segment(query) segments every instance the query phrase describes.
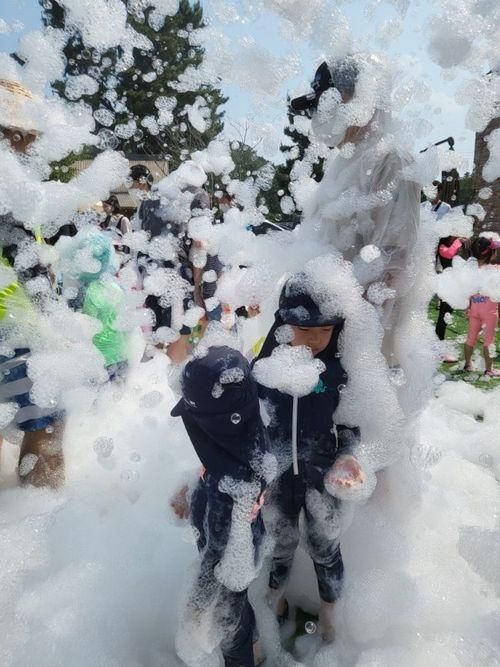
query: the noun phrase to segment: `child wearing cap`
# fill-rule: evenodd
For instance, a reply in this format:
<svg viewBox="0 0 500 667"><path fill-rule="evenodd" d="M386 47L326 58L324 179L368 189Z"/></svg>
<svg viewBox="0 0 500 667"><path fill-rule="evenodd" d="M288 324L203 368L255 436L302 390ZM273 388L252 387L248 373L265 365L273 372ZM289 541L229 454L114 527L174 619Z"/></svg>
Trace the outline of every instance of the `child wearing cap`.
<svg viewBox="0 0 500 667"><path fill-rule="evenodd" d="M266 504L274 529L275 545L269 580L269 602L275 605L278 620L283 621L288 617L288 604L284 596L284 589L299 541L299 517L304 512L308 551L314 563L321 602L319 618L319 630L324 640L333 639L333 604L340 596L343 576L343 563L339 543L339 511L340 501L326 490L350 489L364 482L364 474L353 452L359 436L358 430L334 423L334 414L348 378L342 366L337 345L344 321L340 318L324 318L314 299L305 274L297 274L288 280L282 291L274 324L267 337L257 361L269 357L278 345L277 337L282 340L287 337L291 346L303 345L310 348L315 359L321 360L325 367L314 390L298 400L296 427L293 418L293 397L277 390L261 386L259 392L271 416L271 423L267 426L273 453L277 455L280 474L266 495ZM292 443L297 442L298 465L295 471L292 463Z"/></svg>
<svg viewBox="0 0 500 667"><path fill-rule="evenodd" d="M485 376L495 378L500 377L500 371L493 368L493 363L488 349L495 341L495 334L498 321L498 310L499 304L488 297L478 293L471 297L468 312L469 325L467 338L464 348L465 363L464 370L469 371L473 370L472 361L473 350L479 336L480 331L484 328L483 351L485 366ZM483 237L479 237L472 242L471 249L471 255L477 259L479 268L484 268L493 262L500 244L498 241Z"/></svg>
<svg viewBox="0 0 500 667"><path fill-rule="evenodd" d="M227 347L211 347L205 356L191 360L186 366L182 376L182 399L172 411L172 416L181 416L190 439L203 466L203 470L187 510L186 487L170 502L178 517L185 518L189 515L197 537L197 544L201 557L198 573L189 594L177 637L177 653L188 665L210 664L215 650L221 649L226 667L254 667L253 640L255 618L247 596L248 585L257 576L264 530L260 509L266 484L272 476L273 460L269 453L267 436L261 420L257 384L252 376L249 364L239 352Z"/></svg>

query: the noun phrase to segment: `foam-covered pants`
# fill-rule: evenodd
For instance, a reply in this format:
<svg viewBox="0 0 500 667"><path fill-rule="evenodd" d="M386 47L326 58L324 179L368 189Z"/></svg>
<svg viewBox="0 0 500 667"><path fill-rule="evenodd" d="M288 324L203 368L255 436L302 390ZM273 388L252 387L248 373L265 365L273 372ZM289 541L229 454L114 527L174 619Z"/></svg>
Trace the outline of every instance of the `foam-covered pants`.
<svg viewBox="0 0 500 667"><path fill-rule="evenodd" d="M238 592L229 590L215 578L215 568L223 556L228 540L231 523L233 502L229 495L219 492L217 483L208 476L204 480L200 480L191 500L191 521L198 533L197 545L202 557L196 589L196 602L206 609L216 599L213 611L216 625L224 630L224 638L221 644L225 667L254 667L253 648L253 641L255 626L255 617L248 599L247 590ZM252 525L254 537L254 547L257 552L264 533L263 523L260 513Z"/></svg>
<svg viewBox="0 0 500 667"><path fill-rule="evenodd" d="M300 537L299 523L300 513L304 510L307 550L313 561L317 579L320 599L331 604L340 596L342 585L344 569L339 543L339 501L325 491L321 493L308 485L301 474L295 476L290 468L278 480L269 500L273 516L273 532L276 539L269 580L269 586L273 589L280 589L288 578Z"/></svg>

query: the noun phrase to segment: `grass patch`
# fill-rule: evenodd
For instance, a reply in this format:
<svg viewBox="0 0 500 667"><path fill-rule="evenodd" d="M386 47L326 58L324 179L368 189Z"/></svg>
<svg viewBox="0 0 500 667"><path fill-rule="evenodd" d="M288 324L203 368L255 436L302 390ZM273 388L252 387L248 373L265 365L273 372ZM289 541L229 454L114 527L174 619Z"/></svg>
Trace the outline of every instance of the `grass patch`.
<svg viewBox="0 0 500 667"><path fill-rule="evenodd" d="M479 388L488 390L493 389L500 385L500 380L493 379L485 380L479 371L464 373L463 369L464 363L464 344L468 329L468 319L465 314L465 311L455 310L452 315L453 321L447 325L446 332L446 340L455 341L459 360L457 364L448 364L444 363L440 365L439 372L446 376L449 380L465 380L471 384ZM435 324L438 317L438 300L435 296L430 303L428 313L431 320ZM498 350L500 340L498 330L497 330L495 342ZM494 367L499 367L498 358L494 362ZM475 349L480 350L480 344L477 344Z"/></svg>

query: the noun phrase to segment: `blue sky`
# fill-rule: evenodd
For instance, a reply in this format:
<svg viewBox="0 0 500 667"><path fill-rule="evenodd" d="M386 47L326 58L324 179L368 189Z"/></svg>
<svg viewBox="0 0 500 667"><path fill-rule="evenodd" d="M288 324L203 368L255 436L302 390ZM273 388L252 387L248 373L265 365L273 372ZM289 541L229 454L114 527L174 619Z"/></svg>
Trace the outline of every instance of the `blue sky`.
<svg viewBox="0 0 500 667"><path fill-rule="evenodd" d="M399 68L424 80L432 91L423 104L408 107L407 111L417 113L434 125L426 134L415 138L415 150L451 135L455 137L457 149L466 159L470 169L473 155L473 133L465 129L465 109L454 101L455 93L467 77L463 73L452 79L431 61L426 51L426 21L436 6L427 0L411 3L409 12L402 23L402 33L389 43L379 40L377 30L384 21L399 18L394 6L396 0L391 2L354 0L337 4L347 19L354 38L361 47L385 51ZM226 108L228 121L241 127L248 121L257 124L255 130L258 134L260 123L280 132L286 121L286 92L306 91L321 52L315 47L314 37L310 40L290 41L282 32L282 22L271 12L263 12L256 16L246 16L245 21L223 25L214 14L220 0L203 0L206 16L231 39L235 50L240 39L253 40L257 46L266 49L273 57L287 59L291 53L298 64L298 74L283 82L277 94L265 98L249 94L234 84L223 84L224 91L230 98ZM14 20L22 21L25 30L36 29L40 24L40 9L37 0L3 0L0 15L10 26ZM0 35L0 51L13 51L22 31L12 30ZM371 15L367 16L368 6L372 7ZM238 0L232 4L237 8Z"/></svg>

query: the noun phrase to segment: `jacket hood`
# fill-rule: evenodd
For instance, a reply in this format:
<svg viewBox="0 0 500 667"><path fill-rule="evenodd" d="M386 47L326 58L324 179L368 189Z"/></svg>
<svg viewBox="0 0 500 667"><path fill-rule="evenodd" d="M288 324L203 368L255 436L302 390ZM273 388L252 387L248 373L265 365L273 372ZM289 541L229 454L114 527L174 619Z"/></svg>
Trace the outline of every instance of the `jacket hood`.
<svg viewBox="0 0 500 667"><path fill-rule="evenodd" d="M267 435L261 420L257 384L253 377L247 360L236 350L224 346L210 348L205 356L191 360L185 367L182 377L182 387L183 397L171 412L172 416L181 416L194 447L202 463L211 475L220 478L226 475L247 480L262 476L263 457L269 449Z"/></svg>

